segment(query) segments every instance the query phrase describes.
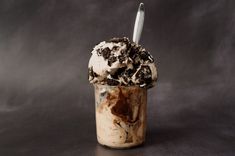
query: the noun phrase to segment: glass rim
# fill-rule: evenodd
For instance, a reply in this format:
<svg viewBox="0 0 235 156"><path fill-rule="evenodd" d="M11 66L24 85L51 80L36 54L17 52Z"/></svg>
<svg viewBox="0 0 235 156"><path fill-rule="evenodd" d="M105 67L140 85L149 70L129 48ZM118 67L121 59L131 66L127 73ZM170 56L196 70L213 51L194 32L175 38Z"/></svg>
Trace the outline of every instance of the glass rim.
<svg viewBox="0 0 235 156"><path fill-rule="evenodd" d="M144 89L148 89L144 87L140 87L139 85L129 85L131 86L118 85L110 86L112 85L102 84L95 83L91 85L96 86L100 86L104 87L117 88L135 88Z"/></svg>

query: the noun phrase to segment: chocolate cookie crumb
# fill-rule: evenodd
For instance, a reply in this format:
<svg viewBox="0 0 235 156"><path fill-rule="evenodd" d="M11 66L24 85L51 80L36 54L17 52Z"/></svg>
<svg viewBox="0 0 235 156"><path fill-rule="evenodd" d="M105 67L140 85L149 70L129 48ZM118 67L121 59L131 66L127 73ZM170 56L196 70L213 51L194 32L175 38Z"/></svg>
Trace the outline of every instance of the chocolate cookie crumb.
<svg viewBox="0 0 235 156"><path fill-rule="evenodd" d="M127 77L123 77L123 80L126 82L124 83L128 83L128 78Z"/></svg>
<svg viewBox="0 0 235 156"><path fill-rule="evenodd" d="M103 55L101 53L101 49L97 49L97 55L99 56Z"/></svg>
<svg viewBox="0 0 235 156"><path fill-rule="evenodd" d="M141 56L139 57L145 61L149 60L148 59L148 55L146 51L141 51L139 55Z"/></svg>
<svg viewBox="0 0 235 156"><path fill-rule="evenodd" d="M100 76L98 74L94 72L92 67L88 68L88 76L89 80L93 80L94 78Z"/></svg>
<svg viewBox="0 0 235 156"><path fill-rule="evenodd" d="M131 47L129 54L129 56L135 63L139 62L140 58L139 57L139 48L137 47Z"/></svg>
<svg viewBox="0 0 235 156"><path fill-rule="evenodd" d="M134 85L133 81L131 80L130 79L129 84L130 86Z"/></svg>
<svg viewBox="0 0 235 156"><path fill-rule="evenodd" d="M145 51L141 51L139 54L141 59L144 61L148 61L152 63L154 60L152 56L151 56L149 52Z"/></svg>
<svg viewBox="0 0 235 156"><path fill-rule="evenodd" d="M108 41L112 42L117 43L122 41L124 39L120 38L113 38Z"/></svg>
<svg viewBox="0 0 235 156"><path fill-rule="evenodd" d="M88 68L88 72L89 76L96 77L98 76L93 70L92 66L91 68Z"/></svg>
<svg viewBox="0 0 235 156"><path fill-rule="evenodd" d="M111 56L108 60L108 65L111 66L113 65L111 64L117 61L117 57L112 56L112 58Z"/></svg>
<svg viewBox="0 0 235 156"><path fill-rule="evenodd" d="M108 78L107 80L107 84L111 86L115 86L119 84L119 82L115 80L111 79Z"/></svg>
<svg viewBox="0 0 235 156"><path fill-rule="evenodd" d="M134 63L133 65L134 69L138 69L140 65L139 61L138 63Z"/></svg>
<svg viewBox="0 0 235 156"><path fill-rule="evenodd" d="M125 56L121 55L119 57L118 55L119 62L122 63L125 61Z"/></svg>
<svg viewBox="0 0 235 156"><path fill-rule="evenodd" d="M111 50L107 47L103 49L102 52L102 56L103 56L105 60L109 58L111 54Z"/></svg>
<svg viewBox="0 0 235 156"><path fill-rule="evenodd" d="M115 51L116 51L120 48L117 46L113 46L112 50Z"/></svg>
<svg viewBox="0 0 235 156"><path fill-rule="evenodd" d="M129 42L129 39L126 37L122 37L124 38L113 38L108 41L116 43L123 42Z"/></svg>
<svg viewBox="0 0 235 156"><path fill-rule="evenodd" d="M126 69L126 67L121 68L117 69L117 70L114 74L110 75L115 79L118 79L119 74L120 75L122 75L122 73L124 73Z"/></svg>
<svg viewBox="0 0 235 156"><path fill-rule="evenodd" d="M141 69L137 72L136 77L138 80L139 78L139 82L140 84L149 83L149 80L151 82L152 81L152 77L150 68L147 66L141 66Z"/></svg>

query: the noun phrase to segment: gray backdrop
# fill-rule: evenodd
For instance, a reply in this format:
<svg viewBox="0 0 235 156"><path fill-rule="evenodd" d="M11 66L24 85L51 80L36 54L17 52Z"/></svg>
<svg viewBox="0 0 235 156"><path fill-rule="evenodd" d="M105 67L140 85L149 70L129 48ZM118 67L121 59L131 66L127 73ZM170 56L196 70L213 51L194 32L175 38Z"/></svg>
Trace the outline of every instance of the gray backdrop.
<svg viewBox="0 0 235 156"><path fill-rule="evenodd" d="M149 90L148 99L148 122L147 141L144 146L128 150L111 150L98 145L96 141L95 131L94 100L93 88L87 81L87 66L91 51L94 45L101 41L115 37L132 36L132 31L139 1L129 0L105 0L99 1L88 0L0 0L0 156L70 156L91 155L100 156L132 156L171 155L187 156L191 155L230 156L235 155L235 95L234 67L235 33L235 1L231 0L145 0L146 16L141 44L155 57L159 72L158 86Z"/></svg>

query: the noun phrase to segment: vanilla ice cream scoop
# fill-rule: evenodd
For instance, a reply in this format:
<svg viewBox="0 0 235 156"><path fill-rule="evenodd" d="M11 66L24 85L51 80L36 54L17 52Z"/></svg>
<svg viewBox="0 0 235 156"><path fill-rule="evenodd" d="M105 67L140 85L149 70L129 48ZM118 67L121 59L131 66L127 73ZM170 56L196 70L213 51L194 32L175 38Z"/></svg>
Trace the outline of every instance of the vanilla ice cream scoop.
<svg viewBox="0 0 235 156"><path fill-rule="evenodd" d="M104 41L95 46L92 52L91 51L92 55L89 61L88 70L89 79L90 83L93 83L114 86L119 86L117 85L126 86L137 86L145 88L151 88L156 81L157 77L157 70L152 55L142 47L134 42L130 42L129 38L123 37L125 38L114 38L108 41Z"/></svg>

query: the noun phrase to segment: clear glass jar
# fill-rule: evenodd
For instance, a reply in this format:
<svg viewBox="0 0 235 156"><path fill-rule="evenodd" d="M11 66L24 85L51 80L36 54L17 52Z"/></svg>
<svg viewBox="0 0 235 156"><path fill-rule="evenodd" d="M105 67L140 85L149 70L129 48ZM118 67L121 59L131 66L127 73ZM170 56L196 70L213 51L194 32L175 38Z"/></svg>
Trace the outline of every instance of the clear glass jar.
<svg viewBox="0 0 235 156"><path fill-rule="evenodd" d="M145 141L146 125L146 116L147 94L147 89L136 86L113 86L94 84L95 92L96 114L96 121L97 139L100 144L110 147L115 148L127 148L140 145Z"/></svg>

